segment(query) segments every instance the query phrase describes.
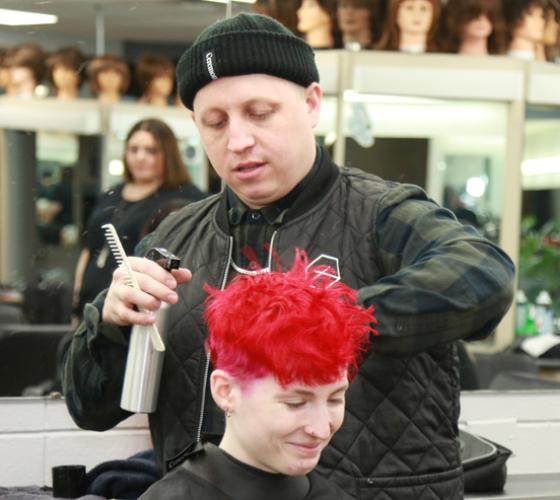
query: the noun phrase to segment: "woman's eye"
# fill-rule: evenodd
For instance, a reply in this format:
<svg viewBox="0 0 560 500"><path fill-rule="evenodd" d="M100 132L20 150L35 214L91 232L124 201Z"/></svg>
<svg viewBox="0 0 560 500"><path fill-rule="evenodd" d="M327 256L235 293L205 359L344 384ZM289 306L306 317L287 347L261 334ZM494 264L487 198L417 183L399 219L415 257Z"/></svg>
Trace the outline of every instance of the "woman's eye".
<svg viewBox="0 0 560 500"><path fill-rule="evenodd" d="M337 406L337 405L341 405L345 403L345 399L343 398L334 398L329 400L329 404Z"/></svg>
<svg viewBox="0 0 560 500"><path fill-rule="evenodd" d="M290 408L298 408L302 407L305 403L304 401L286 401L285 404Z"/></svg>

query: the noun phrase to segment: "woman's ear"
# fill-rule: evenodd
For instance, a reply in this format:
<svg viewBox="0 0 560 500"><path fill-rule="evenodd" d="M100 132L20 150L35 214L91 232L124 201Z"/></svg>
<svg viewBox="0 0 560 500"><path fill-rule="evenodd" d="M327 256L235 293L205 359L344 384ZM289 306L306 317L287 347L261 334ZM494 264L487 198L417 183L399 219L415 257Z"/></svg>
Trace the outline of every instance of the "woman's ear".
<svg viewBox="0 0 560 500"><path fill-rule="evenodd" d="M219 407L225 412L232 411L234 404L234 392L237 385L236 380L223 370L215 369L210 376L210 387L213 398L218 407Z"/></svg>

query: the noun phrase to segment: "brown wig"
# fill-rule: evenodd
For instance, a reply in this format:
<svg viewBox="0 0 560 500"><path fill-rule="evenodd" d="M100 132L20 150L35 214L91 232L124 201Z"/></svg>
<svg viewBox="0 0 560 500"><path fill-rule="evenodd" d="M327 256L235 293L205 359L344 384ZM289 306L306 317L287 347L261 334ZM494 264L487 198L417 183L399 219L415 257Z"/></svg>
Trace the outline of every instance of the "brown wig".
<svg viewBox="0 0 560 500"><path fill-rule="evenodd" d="M96 57L91 60L88 65L88 74L91 91L96 96L100 91L98 80L99 73L106 71L117 71L121 76L121 85L120 90L123 94L127 89L130 82L130 71L128 66L122 58L113 55L108 54Z"/></svg>
<svg viewBox="0 0 560 500"><path fill-rule="evenodd" d="M370 30L372 43L377 42L381 32L382 20L379 14L379 0L337 0L337 10L346 6L351 6L357 9L368 9L370 16ZM339 26L338 29L341 31Z"/></svg>
<svg viewBox="0 0 560 500"><path fill-rule="evenodd" d="M559 28L556 40L552 45L545 45L545 52L546 60L553 62L560 56L560 26ZM558 24L560 24L560 0L550 0L545 14L545 18L547 22L551 22L550 16L554 16L554 21Z"/></svg>
<svg viewBox="0 0 560 500"><path fill-rule="evenodd" d="M542 8L544 13L547 6L547 0L503 0L503 10L507 43L509 45L513 38L513 34L514 32L522 22L524 15L534 8Z"/></svg>
<svg viewBox="0 0 560 500"><path fill-rule="evenodd" d="M331 32L333 39L334 43L333 48L337 48L341 47L341 34L338 28L338 25L336 13L337 8L336 4L336 0L316 0L317 2L328 15L330 19L331 23ZM297 4L296 11L296 26L297 24L297 11L300 7L302 3L302 0L299 0ZM298 33L301 37L302 33Z"/></svg>
<svg viewBox="0 0 560 500"><path fill-rule="evenodd" d="M53 79L53 72L56 66L62 66L76 73L79 77L79 86L83 83L85 76L85 68L86 58L80 50L74 47L67 47L59 49L48 57L46 62L47 70L47 78L50 84L55 88L55 83Z"/></svg>
<svg viewBox="0 0 560 500"><path fill-rule="evenodd" d="M492 25L492 31L488 39L488 52L491 54L500 54L506 51L504 18L502 13L501 0L448 0L442 11L440 22L440 30L438 35L439 41L439 48L443 52L457 53L460 47L462 39L462 33L465 25L483 15L487 17Z"/></svg>
<svg viewBox="0 0 560 500"><path fill-rule="evenodd" d="M164 160L164 187L177 187L181 185L193 183L181 156L175 135L169 126L164 122L158 119L150 118L137 122L129 131L126 138L126 145L135 133L139 131L145 131L151 134L161 148ZM125 152L123 161L124 167L124 178L126 182L134 182L128 165Z"/></svg>
<svg viewBox="0 0 560 500"><path fill-rule="evenodd" d="M383 30L377 48L381 50L399 50L399 43L400 35L399 28L397 24L398 13L400 6L405 0L389 0L386 17ZM440 0L430 0L433 10L432 24L427 36L426 52L432 52L436 50L435 35L437 31L439 17L441 9L441 4Z"/></svg>
<svg viewBox="0 0 560 500"><path fill-rule="evenodd" d="M255 13L268 16L277 19L277 13L276 2L273 0L256 0L252 7L252 11Z"/></svg>
<svg viewBox="0 0 560 500"><path fill-rule="evenodd" d="M37 84L41 82L44 76L45 70L45 62L46 54L38 44L29 42L17 45L8 50L5 59L4 64L9 67L24 67L30 69Z"/></svg>
<svg viewBox="0 0 560 500"><path fill-rule="evenodd" d="M165 76L169 77L173 81L175 77L175 67L171 61L165 57L153 54L143 54L136 63L135 73L136 79L142 92L147 92L149 89L151 81L155 78Z"/></svg>

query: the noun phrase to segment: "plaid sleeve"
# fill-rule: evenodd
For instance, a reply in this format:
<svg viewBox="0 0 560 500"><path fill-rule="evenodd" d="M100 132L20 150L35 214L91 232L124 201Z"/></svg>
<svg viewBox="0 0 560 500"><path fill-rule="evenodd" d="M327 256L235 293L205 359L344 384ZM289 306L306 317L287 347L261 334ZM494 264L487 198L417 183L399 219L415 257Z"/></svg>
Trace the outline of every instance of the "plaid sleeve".
<svg viewBox="0 0 560 500"><path fill-rule="evenodd" d="M427 349L442 343L463 339L477 339L486 337L497 325L509 307L513 298L514 266L508 256L498 247L484 238L473 227L461 225L452 213L431 201L421 189L411 185L401 184L388 191L381 200L377 214L375 231L379 262L383 277L374 284L360 289L359 296L364 303L374 305L380 335L376 340L377 348L388 353L405 354Z"/></svg>
<svg viewBox="0 0 560 500"><path fill-rule="evenodd" d="M120 408L120 400L126 362L128 341L126 337L126 331L115 325L100 323L99 305L102 306L106 292L102 292L92 304L86 304L84 311L84 319L74 334L72 341L65 354L62 369L62 382L63 392L68 410L76 424L81 428L100 431L110 429L131 414Z"/></svg>
<svg viewBox="0 0 560 500"><path fill-rule="evenodd" d="M113 427L131 414L120 408L120 401L126 363L130 327L123 327L100 322L107 289L99 294L91 304L86 304L84 311L84 319L74 334L71 344L65 354L61 374L63 389L67 407L76 424L84 429L105 430ZM139 242L135 248L135 255L143 256L154 240L152 232Z"/></svg>

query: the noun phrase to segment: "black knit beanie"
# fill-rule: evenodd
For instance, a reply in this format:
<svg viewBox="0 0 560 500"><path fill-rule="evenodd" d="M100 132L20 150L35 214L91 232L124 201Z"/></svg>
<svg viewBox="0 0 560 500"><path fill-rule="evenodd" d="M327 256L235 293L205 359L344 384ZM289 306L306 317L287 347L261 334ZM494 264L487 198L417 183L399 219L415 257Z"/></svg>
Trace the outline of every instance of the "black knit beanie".
<svg viewBox="0 0 560 500"><path fill-rule="evenodd" d="M196 93L207 84L221 77L261 73L283 78L305 87L320 80L315 62L313 49L302 39L294 35L280 23L267 16L249 13L241 13L231 18L216 22L201 32L192 45L182 56L177 66L177 81L180 98L185 106L192 110Z"/></svg>

